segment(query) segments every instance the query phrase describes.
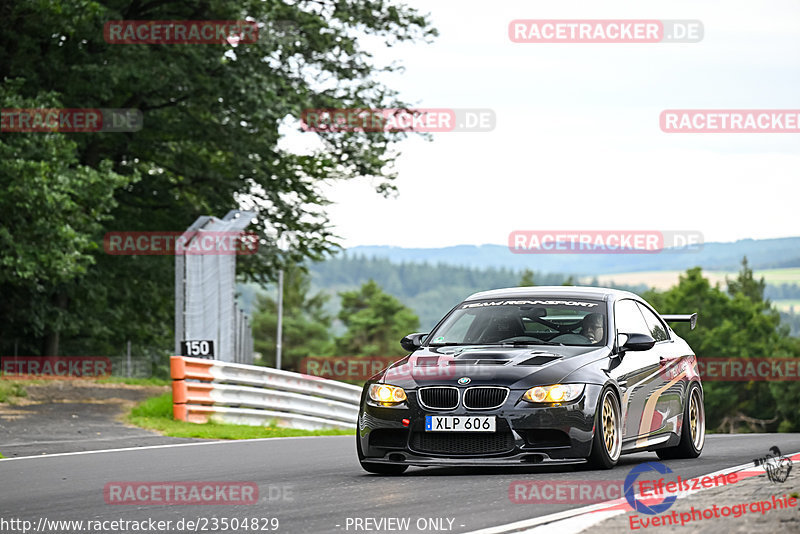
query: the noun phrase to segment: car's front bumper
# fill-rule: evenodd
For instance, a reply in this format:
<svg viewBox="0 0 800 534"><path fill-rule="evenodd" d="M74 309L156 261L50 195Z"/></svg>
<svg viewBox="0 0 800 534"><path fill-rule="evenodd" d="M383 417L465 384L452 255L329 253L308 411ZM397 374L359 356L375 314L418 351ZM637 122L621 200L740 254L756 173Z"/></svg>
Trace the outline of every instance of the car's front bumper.
<svg viewBox="0 0 800 534"><path fill-rule="evenodd" d="M386 452L385 457L379 458L370 457L364 460L372 463L395 464L403 464L422 467L433 466L472 466L479 467L502 466L527 466L539 464L576 464L585 462L585 458L575 458L553 459L543 452L529 453L529 452L500 457L441 457L425 456L405 451L401 452Z"/></svg>
<svg viewBox="0 0 800 534"><path fill-rule="evenodd" d="M380 407L362 401L358 424L358 438L364 461L368 462L425 466L495 466L528 465L543 463L580 463L590 455L594 429L595 411L602 386L588 384L583 394L576 402L552 406L538 406L520 400L524 391L512 390L503 406L493 410L469 410L462 407L453 410L441 411L426 409L419 405L415 391L408 392L408 401L402 407ZM425 432L425 415L480 416L496 416L497 431L492 433ZM407 426L402 422L408 420Z"/></svg>

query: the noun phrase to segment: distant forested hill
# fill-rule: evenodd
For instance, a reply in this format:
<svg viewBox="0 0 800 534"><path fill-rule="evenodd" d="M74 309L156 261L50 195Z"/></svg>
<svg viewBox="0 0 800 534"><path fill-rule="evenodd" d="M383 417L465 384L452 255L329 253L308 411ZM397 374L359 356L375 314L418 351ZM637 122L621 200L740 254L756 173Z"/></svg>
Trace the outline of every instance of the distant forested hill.
<svg viewBox="0 0 800 534"><path fill-rule="evenodd" d="M758 269L800 267L800 237L757 240L749 239L728 243L706 243L701 250L692 252L663 252L655 254L512 254L505 245L464 245L440 248L407 248L383 246L359 246L348 249L348 254L379 258L387 258L397 263L409 262L456 265L482 269L491 268L501 268L519 270L527 268L535 271L557 273L572 273L591 276L612 273L663 270L683 270L700 265L706 270L738 270L742 257L747 256L751 268Z"/></svg>
<svg viewBox="0 0 800 534"><path fill-rule="evenodd" d="M436 265L421 263L394 263L387 259L375 259L346 254L310 266L315 290L323 290L335 297L337 292L354 288L371 279L378 283L387 293L395 296L419 315L422 328L427 329L435 325L443 315L467 296L477 291L518 286L521 278L521 271L501 268L479 269L442 264ZM569 278L570 274L534 272L535 285L561 285ZM625 288L639 291L647 288L643 287Z"/></svg>
<svg viewBox="0 0 800 534"><path fill-rule="evenodd" d="M374 280L388 293L395 296L419 316L422 330L430 329L445 313L471 293L489 289L518 286L522 275L522 270L503 268L470 268L444 264L416 263L396 263L387 259L364 258L351 252L309 266L314 292L322 291L331 296L327 309L334 317L340 308L338 292L355 289L370 279ZM257 292L269 291L274 295L275 287L260 288L254 284L239 284L240 304L251 315ZM768 298L800 299L800 287L793 284L767 285L766 294ZM571 276L576 277L576 272L548 273L534 271L534 281L536 285L561 285ZM794 336L800 334L800 320L797 315L782 313L784 324L789 325ZM646 286L617 286L640 294L647 290ZM337 333L341 333L341 326L333 323Z"/></svg>

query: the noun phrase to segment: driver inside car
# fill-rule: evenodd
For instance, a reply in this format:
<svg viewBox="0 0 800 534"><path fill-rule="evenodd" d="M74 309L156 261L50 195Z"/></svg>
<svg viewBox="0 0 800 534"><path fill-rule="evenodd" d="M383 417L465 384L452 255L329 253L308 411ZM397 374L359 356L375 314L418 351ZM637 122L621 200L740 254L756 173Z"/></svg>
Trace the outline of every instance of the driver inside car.
<svg viewBox="0 0 800 534"><path fill-rule="evenodd" d="M482 335L480 341L484 343L496 343L508 339L525 335L525 330L521 320L518 314L511 312L507 312L493 317L492 321Z"/></svg>
<svg viewBox="0 0 800 534"><path fill-rule="evenodd" d="M601 343L604 335L603 320L603 315L598 313L590 313L583 318L580 334L588 338L591 344Z"/></svg>

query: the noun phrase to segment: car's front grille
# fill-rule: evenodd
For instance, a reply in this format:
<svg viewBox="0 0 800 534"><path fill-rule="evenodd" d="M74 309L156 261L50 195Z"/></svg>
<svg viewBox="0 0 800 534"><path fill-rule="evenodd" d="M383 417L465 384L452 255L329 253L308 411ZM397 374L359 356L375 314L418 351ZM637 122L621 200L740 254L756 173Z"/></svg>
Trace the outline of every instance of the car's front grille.
<svg viewBox="0 0 800 534"><path fill-rule="evenodd" d="M442 387L425 387L418 390L420 404L424 407L432 409L442 409L447 410L456 408L458 404L459 395L457 387L444 386Z"/></svg>
<svg viewBox="0 0 800 534"><path fill-rule="evenodd" d="M515 442L511 432L480 433L468 433L452 432L440 433L418 432L412 434L411 448L420 452L457 455L478 455L508 452L514 448Z"/></svg>
<svg viewBox="0 0 800 534"><path fill-rule="evenodd" d="M497 408L503 405L509 393L508 388L488 386L486 387L476 387L468 388L465 392L463 402L465 408L470 409L490 409Z"/></svg>

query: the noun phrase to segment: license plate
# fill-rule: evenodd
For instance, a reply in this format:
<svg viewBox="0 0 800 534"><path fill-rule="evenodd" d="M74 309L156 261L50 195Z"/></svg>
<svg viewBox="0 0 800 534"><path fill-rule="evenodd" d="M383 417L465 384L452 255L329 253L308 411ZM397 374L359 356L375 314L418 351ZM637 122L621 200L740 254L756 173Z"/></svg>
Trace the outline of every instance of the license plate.
<svg viewBox="0 0 800 534"><path fill-rule="evenodd" d="M466 432L496 432L496 420L495 416L435 416L427 415L425 418L425 430L432 432L445 432L449 431Z"/></svg>

